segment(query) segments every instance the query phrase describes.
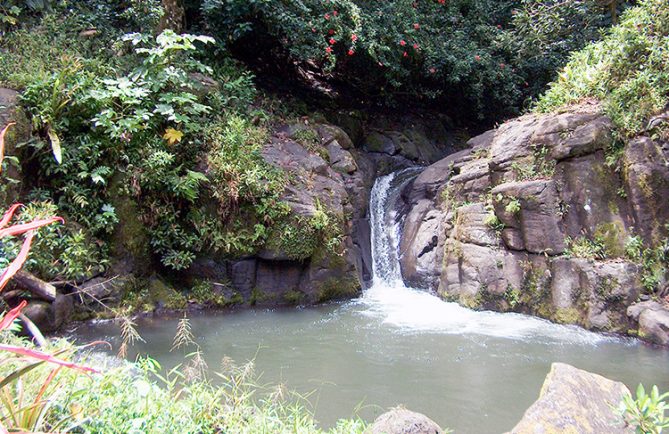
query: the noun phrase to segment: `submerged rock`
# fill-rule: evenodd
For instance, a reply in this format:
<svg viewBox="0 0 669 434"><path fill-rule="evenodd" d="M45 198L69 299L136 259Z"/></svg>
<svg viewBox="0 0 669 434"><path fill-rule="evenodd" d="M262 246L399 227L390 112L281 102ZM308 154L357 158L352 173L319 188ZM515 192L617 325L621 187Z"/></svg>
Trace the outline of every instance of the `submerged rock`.
<svg viewBox="0 0 669 434"><path fill-rule="evenodd" d="M627 310L627 315L634 321L638 323L638 333L639 337L660 345L669 345L669 309L655 301L644 301L646 302L637 303L631 306Z"/></svg>
<svg viewBox="0 0 669 434"><path fill-rule="evenodd" d="M364 434L443 434L444 432L437 424L426 416L422 414L411 411L401 407L396 407L381 415L374 421L373 425L366 430Z"/></svg>
<svg viewBox="0 0 669 434"><path fill-rule="evenodd" d="M539 399L527 410L519 423L511 430L511 434L547 434L552 433L597 434L601 433L614 434L635 432L632 428L628 427L622 417L616 410L625 395L631 393L624 384L603 377L562 363L554 363L542 387Z"/></svg>

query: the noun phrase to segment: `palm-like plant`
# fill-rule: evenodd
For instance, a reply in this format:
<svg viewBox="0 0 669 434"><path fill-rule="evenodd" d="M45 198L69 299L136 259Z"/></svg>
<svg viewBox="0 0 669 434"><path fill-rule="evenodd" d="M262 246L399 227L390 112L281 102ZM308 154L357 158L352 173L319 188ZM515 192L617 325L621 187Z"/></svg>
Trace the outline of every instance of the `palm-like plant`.
<svg viewBox="0 0 669 434"><path fill-rule="evenodd" d="M45 412L48 407L48 399L44 396L47 390L60 370L64 367L91 373L98 371L57 357L61 353L51 354L24 346L0 343L0 352L11 353L12 362L27 362L10 374L0 380L0 402L5 411L0 415L0 434L8 433L7 426L23 431L27 429L35 430L42 424ZM35 233L38 228L58 222L63 222L63 218L55 216L26 223L9 225L15 213L22 205L17 203L11 206L0 221L0 239L12 236L24 236L23 243L18 255L0 275L0 292L2 292L9 281L21 268L27 259ZM28 399L20 379L34 369L46 363L56 365L47 376L32 399ZM19 305L0 317L0 332L9 328L20 314L22 309L28 304L23 300ZM0 171L4 154L4 137L10 125L0 131Z"/></svg>

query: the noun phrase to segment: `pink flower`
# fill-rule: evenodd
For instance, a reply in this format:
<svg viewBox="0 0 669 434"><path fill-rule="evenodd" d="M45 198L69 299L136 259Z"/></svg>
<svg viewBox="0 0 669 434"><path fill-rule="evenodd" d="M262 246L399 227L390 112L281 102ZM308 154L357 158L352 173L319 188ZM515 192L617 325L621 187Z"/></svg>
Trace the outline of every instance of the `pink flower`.
<svg viewBox="0 0 669 434"><path fill-rule="evenodd" d="M356 52L352 49L349 49L347 53L349 56L353 56L355 53Z"/></svg>
<svg viewBox="0 0 669 434"><path fill-rule="evenodd" d="M406 41L402 40L398 43L402 46L405 46L406 45Z"/></svg>
<svg viewBox="0 0 669 434"><path fill-rule="evenodd" d="M418 23L414 23L413 26L415 30L419 30L420 28L420 24Z"/></svg>
<svg viewBox="0 0 669 434"><path fill-rule="evenodd" d="M329 44L334 45L336 42L337 41L333 38L330 38L329 40Z"/></svg>
<svg viewBox="0 0 669 434"><path fill-rule="evenodd" d="M482 58L478 55L475 55L474 58L476 61L480 61L481 59Z"/></svg>
<svg viewBox="0 0 669 434"><path fill-rule="evenodd" d="M408 57L408 53L406 51L403 53L403 57Z"/></svg>
<svg viewBox="0 0 669 434"><path fill-rule="evenodd" d="M330 15L326 13L324 16L325 19L328 20L330 19Z"/></svg>
<svg viewBox="0 0 669 434"><path fill-rule="evenodd" d="M352 34L351 36L351 40L352 42L356 42L358 38L356 34Z"/></svg>

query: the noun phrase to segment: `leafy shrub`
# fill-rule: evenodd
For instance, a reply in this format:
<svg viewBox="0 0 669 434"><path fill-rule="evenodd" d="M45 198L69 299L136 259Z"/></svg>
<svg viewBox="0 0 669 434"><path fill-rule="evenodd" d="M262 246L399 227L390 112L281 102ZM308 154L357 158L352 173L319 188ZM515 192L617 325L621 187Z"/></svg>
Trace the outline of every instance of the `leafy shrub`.
<svg viewBox="0 0 669 434"><path fill-rule="evenodd" d="M508 107L518 102L520 95L519 86L523 81L509 64L509 52L501 45L502 30L496 26L507 23L513 1L459 0L446 2L434 1L413 2L406 0L379 2L336 0L326 2L315 0L300 2L251 2L236 0L204 0L202 9L209 27L223 42L235 44L251 40L257 41L267 37L274 41L277 50L309 67L317 69L333 78L342 78L369 97L401 97L409 95L419 98L453 97L464 102L461 107L471 106L482 117L505 112Z"/></svg>
<svg viewBox="0 0 669 434"><path fill-rule="evenodd" d="M480 0L422 1L398 0L374 2L364 0L300 1L275 2L232 0L203 0L202 9L208 28L222 41L238 51L258 51L256 44L270 45L259 48L276 57L269 61L285 63L284 56L299 62L302 68L313 70L325 78L350 84L366 98L383 99L386 104L404 100L458 101L459 115L465 110L470 119L493 119L516 112L525 97L535 95L555 74L555 69L564 65L570 52L597 38L599 29L610 24L610 15L597 1L553 0Z"/></svg>
<svg viewBox="0 0 669 434"><path fill-rule="evenodd" d="M68 226L59 225L46 227L36 234L32 249L32 254L26 263L26 268L48 280L67 279L65 280L81 281L101 271L106 263L103 252L92 241L90 236L83 230ZM21 223L27 223L32 221L45 219L58 213L58 209L52 202L34 202L23 208L17 220ZM0 243L0 256L6 258L13 257L17 255L21 245L17 239L11 238ZM2 261L0 261L0 267L4 267Z"/></svg>
<svg viewBox="0 0 669 434"><path fill-rule="evenodd" d="M665 414L668 407L665 400L669 397L669 393L660 394L657 386L653 386L649 395L641 383L636 389L636 399L632 395L626 394L619 408L620 413L635 430L637 434L660 434L664 428L669 427L669 419Z"/></svg>
<svg viewBox="0 0 669 434"><path fill-rule="evenodd" d="M642 0L639 5L628 10L623 14L620 24L612 28L603 40L590 45L583 50L574 54L557 79L539 101L536 107L537 111L546 112L592 97L603 101L607 112L619 130L626 135L634 135L642 131L651 116L664 109L669 99L669 66L666 54L669 41L669 10L664 0Z"/></svg>
<svg viewBox="0 0 669 434"><path fill-rule="evenodd" d="M565 64L572 52L581 49L589 43L599 39L601 29L609 27L620 9L624 9L630 2L622 1L604 2L596 0L522 0L518 8L514 9L511 22L512 30L506 34L506 43L513 48L515 63L519 65L525 75L531 94L535 95L542 91L545 85L557 77L557 73Z"/></svg>

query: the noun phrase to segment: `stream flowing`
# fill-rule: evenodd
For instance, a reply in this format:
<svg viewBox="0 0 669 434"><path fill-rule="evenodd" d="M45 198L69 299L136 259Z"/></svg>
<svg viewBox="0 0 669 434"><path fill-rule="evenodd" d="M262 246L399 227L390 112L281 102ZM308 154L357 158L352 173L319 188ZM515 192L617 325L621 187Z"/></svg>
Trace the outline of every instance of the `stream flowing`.
<svg viewBox="0 0 669 434"><path fill-rule="evenodd" d="M650 347L633 339L596 334L574 326L557 325L541 319L518 314L471 311L456 304L445 302L430 293L404 286L399 267L398 248L401 223L392 204L412 172L401 172L378 178L370 198L370 221L372 232L373 282L361 298L347 302L307 308L214 312L190 315L192 330L211 370L216 371L226 356L240 363L253 359L262 382L283 384L306 395L320 424L325 427L332 426L337 419L358 416L370 421L389 407L402 404L410 409L424 413L443 426L461 433L499 433L511 429L535 399L552 362L563 362L621 381L633 389L640 382L669 390L669 351ZM147 318L138 321L140 333L146 342L136 344L131 355L149 354L168 367L183 362L183 353L170 351L178 319ZM106 339L116 346L120 340L117 326L107 321L81 326L73 335L80 340Z"/></svg>

